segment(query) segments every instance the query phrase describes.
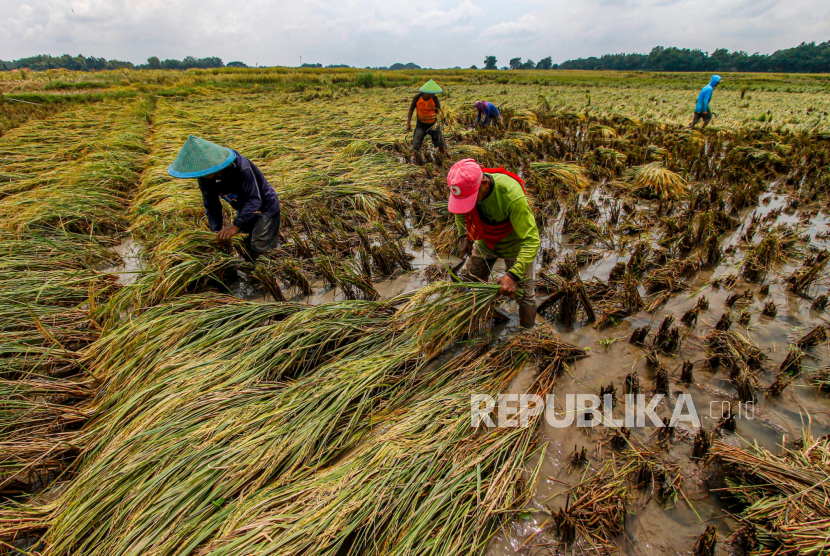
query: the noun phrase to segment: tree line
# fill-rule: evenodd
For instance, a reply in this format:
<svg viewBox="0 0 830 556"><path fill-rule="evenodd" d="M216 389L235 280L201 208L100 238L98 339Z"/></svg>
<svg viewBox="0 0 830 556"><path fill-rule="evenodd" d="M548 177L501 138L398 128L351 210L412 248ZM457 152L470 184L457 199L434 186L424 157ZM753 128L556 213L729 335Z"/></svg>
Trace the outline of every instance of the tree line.
<svg viewBox="0 0 830 556"><path fill-rule="evenodd" d="M61 56L39 55L11 61L0 61L0 71L5 71L24 68L34 71L40 71L52 69L66 69L76 71L88 71L122 69L158 69L183 70L195 68L205 69L227 67L249 67L245 64L236 60L225 65L219 57L196 58L192 56L186 56L183 60L169 59L161 60L155 56L148 58L147 63L136 65L130 62L93 57L73 56L66 54Z"/></svg>
<svg viewBox="0 0 830 556"><path fill-rule="evenodd" d="M648 54L612 54L566 61L560 64L553 64L549 56L536 63L531 60L523 62L521 58L514 58L502 69L521 70L532 69L658 71L758 72L807 73L830 73L830 41L817 44L814 42L804 43L792 48L777 51L771 54L749 54L743 51L730 52L726 49L717 49L712 54L696 49L685 49L657 46ZM486 56L483 69L498 70L496 56Z"/></svg>

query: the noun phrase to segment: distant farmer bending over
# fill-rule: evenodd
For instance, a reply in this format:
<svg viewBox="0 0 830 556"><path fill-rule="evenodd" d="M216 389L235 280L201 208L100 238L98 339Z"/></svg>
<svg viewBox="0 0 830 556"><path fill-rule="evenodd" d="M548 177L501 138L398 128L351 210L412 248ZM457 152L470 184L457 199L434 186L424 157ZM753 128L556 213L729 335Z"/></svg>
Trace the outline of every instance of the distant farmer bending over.
<svg viewBox="0 0 830 556"><path fill-rule="evenodd" d="M431 137L434 146L438 148L442 153L446 153L444 138L440 127L437 122L440 103L436 95L444 91L432 80L430 80L421 87L418 94L413 99L407 116L407 133L412 131L411 121L413 113L417 110L417 121L412 142L412 151L419 151L427 134Z"/></svg>
<svg viewBox="0 0 830 556"><path fill-rule="evenodd" d="M498 108L493 103L485 101L477 101L475 104L478 114L476 122L476 126L481 125L486 126L491 122L496 125L501 117ZM482 120L483 115L483 122Z"/></svg>
<svg viewBox="0 0 830 556"><path fill-rule="evenodd" d="M711 114L709 104L711 100L714 88L718 85L721 80L721 77L717 75L712 75L709 84L702 88L698 96L694 114L693 121L691 125L691 129L694 128L698 121L703 120L703 124L702 128L705 128L711 120Z"/></svg>
<svg viewBox="0 0 830 556"><path fill-rule="evenodd" d="M487 281L494 265L498 259L503 258L507 272L496 281L501 287L500 295L512 297L520 286L523 292L521 298L517 299L519 306L520 326L531 329L535 325L536 311L535 290L534 286L535 274L534 262L540 246L540 237L534 216L529 206L521 178L500 168L496 169L481 168L473 159L464 159L453 165L447 176L450 193L448 210L455 215L457 228L460 236L459 249L460 256L468 256L458 276L462 281Z"/></svg>
<svg viewBox="0 0 830 556"><path fill-rule="evenodd" d="M201 192L210 230L215 233L220 242L229 245L232 237L240 233L248 234L244 244L252 260L277 246L280 222L280 204L277 194L258 168L249 160L233 150L190 135L180 152L168 169L170 175L177 178L196 178ZM223 212L220 199L224 200L238 212L231 225L223 228Z"/></svg>

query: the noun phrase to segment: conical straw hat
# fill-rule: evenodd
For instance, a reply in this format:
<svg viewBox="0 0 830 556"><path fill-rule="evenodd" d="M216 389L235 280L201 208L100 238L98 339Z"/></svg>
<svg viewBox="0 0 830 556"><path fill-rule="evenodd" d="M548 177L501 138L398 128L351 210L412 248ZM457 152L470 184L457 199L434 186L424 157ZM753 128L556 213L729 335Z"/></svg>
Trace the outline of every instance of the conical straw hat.
<svg viewBox="0 0 830 556"><path fill-rule="evenodd" d="M168 168L168 172L172 177L188 179L202 177L219 171L230 165L236 159L236 154L230 149L192 135L190 135L174 161Z"/></svg>
<svg viewBox="0 0 830 556"><path fill-rule="evenodd" d="M435 94L443 92L443 90L438 84L434 82L431 78L429 81L422 86L419 90L423 93L430 93Z"/></svg>

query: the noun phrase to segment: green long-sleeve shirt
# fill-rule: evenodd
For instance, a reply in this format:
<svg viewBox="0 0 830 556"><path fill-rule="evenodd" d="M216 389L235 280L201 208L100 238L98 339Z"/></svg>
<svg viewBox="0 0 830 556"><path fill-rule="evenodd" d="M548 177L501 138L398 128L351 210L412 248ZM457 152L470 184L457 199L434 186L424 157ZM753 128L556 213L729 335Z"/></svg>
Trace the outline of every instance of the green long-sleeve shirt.
<svg viewBox="0 0 830 556"><path fill-rule="evenodd" d="M493 224L503 222L509 219L514 229L490 250L483 240L478 240L478 247L486 256L494 258L516 259L516 263L507 271L519 278L524 277L535 258L540 247L540 236L535 220L522 187L515 179L503 174L487 174L494 179L494 186L488 194L477 206L480 210L480 214L485 222ZM467 234L465 216L456 214L456 224L461 238Z"/></svg>

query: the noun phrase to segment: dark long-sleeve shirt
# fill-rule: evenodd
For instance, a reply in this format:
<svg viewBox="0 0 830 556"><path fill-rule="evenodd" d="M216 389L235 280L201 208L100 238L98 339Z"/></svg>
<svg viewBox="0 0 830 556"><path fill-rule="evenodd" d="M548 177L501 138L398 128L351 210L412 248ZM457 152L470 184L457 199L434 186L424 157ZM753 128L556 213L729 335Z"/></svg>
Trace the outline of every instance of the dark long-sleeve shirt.
<svg viewBox="0 0 830 556"><path fill-rule="evenodd" d="M222 229L223 225L222 209L220 199L224 199L238 212L232 223L241 229L252 220L257 212L269 218L280 212L279 200L276 192L258 168L250 161L235 151L237 159L228 167L221 171L221 175L213 178L197 178L202 195L206 214L211 231L216 232Z"/></svg>

